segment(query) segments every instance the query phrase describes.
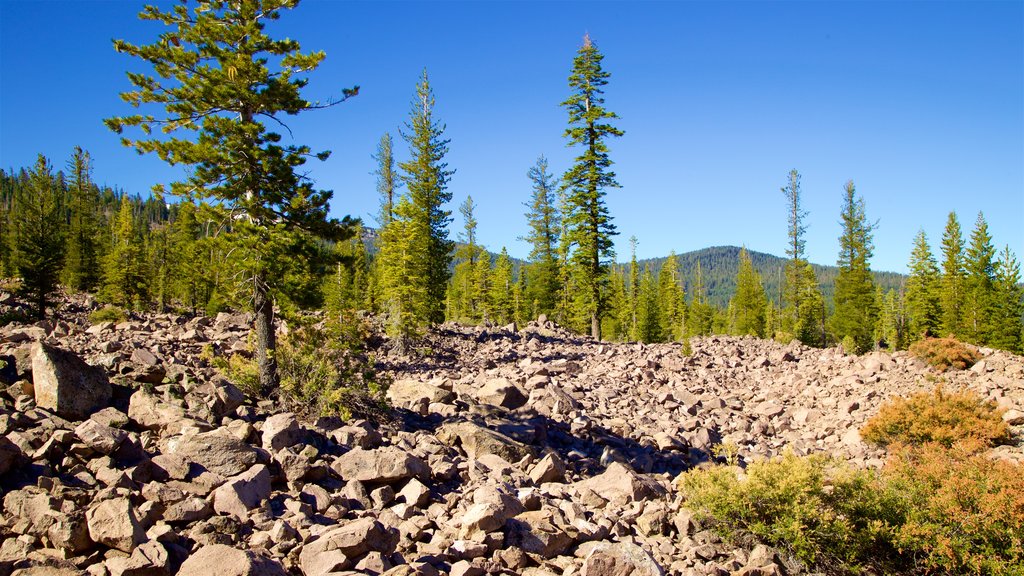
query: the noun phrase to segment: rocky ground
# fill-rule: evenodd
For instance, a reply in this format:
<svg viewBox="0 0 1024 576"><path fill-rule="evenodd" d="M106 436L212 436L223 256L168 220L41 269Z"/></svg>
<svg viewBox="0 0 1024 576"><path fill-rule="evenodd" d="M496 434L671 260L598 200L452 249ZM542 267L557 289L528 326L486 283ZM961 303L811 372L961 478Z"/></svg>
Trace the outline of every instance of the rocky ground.
<svg viewBox="0 0 1024 576"><path fill-rule="evenodd" d="M729 453L743 463L791 450L840 456L862 466L880 466L884 453L862 443L857 431L887 398L934 387L937 380L975 390L1003 407L1019 438L1024 420L1024 358L990 350L972 370L938 376L904 353L876 353L861 357L747 338L694 338L689 357L676 345L608 344L574 336L545 321L520 329L440 326L412 354L385 356L382 364L395 378L389 392L396 418L383 424L323 418L308 422L272 402L251 400L209 366L209 353L245 349L247 326L244 314L192 319L158 314L116 324L87 325L82 302L66 306L64 321L1 328L0 413L0 574L133 576L390 574L527 575L794 574L805 572L778 549L723 543L682 508L672 480L682 471ZM1000 447L992 456L1023 461L1024 447Z"/></svg>

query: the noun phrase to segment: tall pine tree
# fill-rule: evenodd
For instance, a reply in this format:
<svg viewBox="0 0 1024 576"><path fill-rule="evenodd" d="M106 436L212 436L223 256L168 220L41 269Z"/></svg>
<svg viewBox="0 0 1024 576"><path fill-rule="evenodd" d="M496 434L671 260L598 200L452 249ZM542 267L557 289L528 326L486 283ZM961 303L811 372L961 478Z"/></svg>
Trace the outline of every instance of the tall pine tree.
<svg viewBox="0 0 1024 576"><path fill-rule="evenodd" d="M676 255L673 250L661 268L658 275L658 289L661 331L665 339L677 341L682 339L685 319L685 295L682 285L682 280Z"/></svg>
<svg viewBox="0 0 1024 576"><path fill-rule="evenodd" d="M393 141L390 133L385 132L379 141L376 153L372 158L378 163L375 171L377 191L380 197L380 207L377 219L379 227L384 228L394 219L394 207L397 200L396 193L401 184L397 171L393 151Z"/></svg>
<svg viewBox="0 0 1024 576"><path fill-rule="evenodd" d="M1024 314L1024 289L1021 285L1021 272L1019 263L1007 244L1000 253L997 268L991 342L993 346L1016 353L1024 353L1024 326L1022 326L1022 314Z"/></svg>
<svg viewBox="0 0 1024 576"><path fill-rule="evenodd" d="M264 119L283 126L281 117L331 105L308 102L300 93L308 82L306 75L315 70L326 56L323 52L302 53L298 42L290 39L276 40L265 33L265 26L298 5L298 0L240 0L229 3L212 0L198 0L192 9L180 4L163 11L158 7L146 6L139 18L163 23L168 29L151 45L135 45L117 39L115 49L152 65L154 75L130 72L128 78L137 89L122 94L122 99L137 108L150 103L163 108L163 115L141 114L107 119L108 127L120 134L131 127L142 130L141 139L122 138L122 142L142 153L153 153L172 165L189 166L186 179L172 184L169 192L180 197L211 198L231 225L229 238L235 247L233 263L242 271L255 314L254 332L261 393L270 394L278 385L274 312L274 289L285 288L287 269L279 265L299 253L312 254L306 234L337 241L351 237L351 222L347 217L341 222L327 217L332 192L318 191L300 169L310 156L326 159L328 152L313 154L308 146L282 144L282 136L267 129ZM344 91L342 100L357 93L358 88ZM150 136L154 130L163 132L158 138Z"/></svg>
<svg viewBox="0 0 1024 576"><path fill-rule="evenodd" d="M961 335L963 324L963 315L965 302L964 289L965 276L964 259L964 243L959 222L955 212L949 212L941 244L943 257L942 270L942 279L940 299L942 311L942 330L945 335Z"/></svg>
<svg viewBox="0 0 1024 576"><path fill-rule="evenodd" d="M732 333L738 335L751 335L763 338L765 330L765 315L767 300L760 275L754 270L750 256L746 249L742 248L739 254L739 264L736 279L736 293L730 304L732 315Z"/></svg>
<svg viewBox="0 0 1024 576"><path fill-rule="evenodd" d="M92 167L90 154L77 146L67 166L69 177L69 204L70 222L67 240L67 259L65 267L65 275L68 286L74 290L83 291L92 291L98 286L100 276L99 253L97 243L99 232L97 220L98 200L97 192L91 178Z"/></svg>
<svg viewBox="0 0 1024 576"><path fill-rule="evenodd" d="M560 283L560 265L558 255L561 221L561 216L558 212L555 185L552 174L548 172L548 161L542 154L528 172L528 176L533 185L531 201L527 205L529 212L525 213L530 231L524 239L530 244L529 265L526 269L527 285L527 296L530 306L530 315L535 317L541 314L553 314L557 308Z"/></svg>
<svg viewBox="0 0 1024 576"><path fill-rule="evenodd" d="M965 338L977 344L988 344L990 337L994 298L994 285L996 272L995 251L983 214L979 212L965 256L966 278L964 288L965 301L963 330Z"/></svg>
<svg viewBox="0 0 1024 576"><path fill-rule="evenodd" d="M940 295L940 277L938 267L927 240L926 234L922 230L916 235L909 265L910 274L907 280L905 297L908 320L908 336L911 341L917 340L927 334L938 335L941 320Z"/></svg>
<svg viewBox="0 0 1024 576"><path fill-rule="evenodd" d="M872 233L874 225L868 222L865 212L863 198L857 198L853 181L848 181L844 187L843 206L841 212L842 233L840 237L840 252L837 264L840 270L835 282L835 313L832 319L832 329L849 353L861 354L871 349L873 345L874 330L878 314L878 306L873 278L868 264L873 252Z"/></svg>
<svg viewBox="0 0 1024 576"><path fill-rule="evenodd" d="M29 173L27 182L16 190L13 214L15 268L22 281L19 292L31 302L36 318L43 319L57 289L65 255L64 204L64 194L53 174L51 164L41 153L33 170Z"/></svg>
<svg viewBox="0 0 1024 576"><path fill-rule="evenodd" d="M604 200L606 189L619 187L608 153L607 138L621 136L625 133L608 122L619 117L604 108L603 88L611 75L602 69L603 56L587 35L573 62L573 68L569 78L570 97L561 104L568 112L569 126L564 134L570 145L582 148L572 167L563 175L563 186L567 191L567 210L564 214L567 240L574 248L572 255L572 287L577 297L577 310L580 316L590 321L591 336L599 340L601 336L601 319L607 310L606 291L609 261L614 257L612 237L616 232Z"/></svg>
<svg viewBox="0 0 1024 576"><path fill-rule="evenodd" d="M445 293L449 279L449 270L454 244L448 237L448 226L451 221L451 212L443 208L452 199L447 187L454 170L448 170L444 157L448 151L449 140L443 138L445 128L434 116L435 99L425 69L416 87L416 96L412 102L410 118L402 135L409 147L411 160L399 164L408 193L409 203L409 217L416 222L411 231L422 236L414 236L415 257L423 274L425 299L417 309L417 317L421 322L438 323L444 320Z"/></svg>
<svg viewBox="0 0 1024 576"><path fill-rule="evenodd" d="M801 206L800 174L794 168L788 175L789 180L787 185L781 189L787 201L788 239L786 253L789 259L785 267L785 285L783 293L784 318L783 331L793 334L799 333L801 321L799 314L802 296L805 292L802 285L804 274L803 270L806 263L804 257L806 224L804 223L807 213Z"/></svg>

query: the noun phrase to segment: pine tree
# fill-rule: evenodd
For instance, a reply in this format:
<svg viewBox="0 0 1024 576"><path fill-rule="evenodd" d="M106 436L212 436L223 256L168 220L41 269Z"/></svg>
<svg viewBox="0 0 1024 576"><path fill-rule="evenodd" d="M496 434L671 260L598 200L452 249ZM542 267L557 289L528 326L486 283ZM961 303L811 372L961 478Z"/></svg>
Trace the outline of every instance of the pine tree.
<svg viewBox="0 0 1024 576"><path fill-rule="evenodd" d="M164 116L144 114L107 119L106 124L119 134L129 127L142 130L142 139L121 138L123 143L142 153L154 153L168 163L189 165L187 180L171 184L170 193L180 197L212 198L231 224L229 238L234 244L233 262L245 273L245 285L251 291L255 320L254 330L261 392L269 394L278 384L274 319L274 289L284 294L285 279L274 274L291 272L280 264L289 262L297 249L311 256L309 234L339 242L351 236L351 222L347 217L341 222L327 217L331 192L317 190L299 169L312 154L308 146L281 144L281 135L267 130L263 118L282 124L280 117L338 103L313 104L299 94L309 81L305 76L317 68L326 55L322 52L302 53L298 42L288 39L276 40L265 34L265 25L279 18L283 10L295 8L299 0L241 0L231 3L209 0L199 0L190 12L188 6L178 4L165 13L153 5L144 9L139 18L163 23L168 28L154 44L136 46L118 39L114 48L151 64L156 76L129 72L128 77L137 89L122 94L123 100L136 107L152 103L164 108ZM342 100L357 93L357 88L344 91ZM155 128L162 132L159 138L149 136ZM314 156L326 160L327 151Z"/></svg>
<svg viewBox="0 0 1024 576"><path fill-rule="evenodd" d="M789 172L789 181L787 186L781 189L787 200L788 232L788 241L786 251L789 260L785 267L785 285L783 297L783 305L785 309L785 319L782 330L794 334L799 332L800 319L799 312L802 302L800 298L805 292L801 283L804 276L803 270L806 263L804 257L805 241L803 236L806 231L805 219L808 213L801 208L800 174L794 169Z"/></svg>
<svg viewBox="0 0 1024 576"><path fill-rule="evenodd" d="M964 270L964 242L962 238L960 225L955 212L950 212L944 232L942 242L943 263L942 268L942 282L940 299L942 311L942 329L945 335L958 335L962 333L963 321L965 268Z"/></svg>
<svg viewBox="0 0 1024 576"><path fill-rule="evenodd" d="M626 296L629 309L629 332L631 340L642 340L640 333L639 313L640 297L640 275L639 268L636 256L636 249L638 242L636 236L631 236L629 240L631 248L631 258L629 272L629 282L626 288Z"/></svg>
<svg viewBox="0 0 1024 576"><path fill-rule="evenodd" d="M475 312L475 320L490 320L492 316L490 301L488 297L490 293L492 264L490 256L487 252L481 251L476 261L474 268L472 277L473 285L471 289L477 296Z"/></svg>
<svg viewBox="0 0 1024 576"><path fill-rule="evenodd" d="M908 339L913 342L926 334L938 335L941 319L941 312L939 296L940 278L937 264L933 256L925 234L922 229L915 237L914 246L909 264L910 274L907 280L905 297L908 320Z"/></svg>
<svg viewBox="0 0 1024 576"><path fill-rule="evenodd" d="M993 310L994 285L996 272L995 267L995 252L984 216L979 212L970 240L970 244L965 255L965 268L967 273L964 286L965 301L964 314L964 335L969 341L979 344L988 344L991 330L990 321Z"/></svg>
<svg viewBox="0 0 1024 576"><path fill-rule="evenodd" d="M486 296L477 291L478 286L474 279L476 272L476 262L483 251L476 243L476 231L478 223L474 215L475 205L471 196L467 196L466 200L460 206L459 210L464 222L464 231L459 238L460 244L455 253L455 267L448 293L448 318L452 320L478 321L481 317L482 301Z"/></svg>
<svg viewBox="0 0 1024 576"><path fill-rule="evenodd" d="M1008 244L1000 253L997 269L995 288L995 301L992 328L991 345L1018 354L1024 352L1024 326L1021 319L1024 312L1024 289L1021 285L1021 273L1020 266Z"/></svg>
<svg viewBox="0 0 1024 576"><path fill-rule="evenodd" d="M512 321L514 312L514 288L513 267L507 251L504 247L496 260L490 276L489 296L491 320L498 324L503 325Z"/></svg>
<svg viewBox="0 0 1024 576"><path fill-rule="evenodd" d="M191 201L185 200L178 204L178 210L170 232L174 249L172 256L175 273L174 284L174 293L184 306L194 313L200 309L205 307L212 289L212 276L207 268L200 240L200 229L195 205Z"/></svg>
<svg viewBox="0 0 1024 576"><path fill-rule="evenodd" d="M106 301L122 307L130 308L143 305L148 295L148 288L144 272L143 251L143 243L134 215L134 209L128 195L124 194L121 198L120 206L111 227L112 244L107 252L103 268L103 287L100 295Z"/></svg>
<svg viewBox="0 0 1024 576"><path fill-rule="evenodd" d="M707 301L707 290L704 282L701 262L697 260L693 285L691 292L692 296L689 310L686 315L687 329L686 336L708 335L712 333L715 316L715 308Z"/></svg>
<svg viewBox="0 0 1024 576"><path fill-rule="evenodd" d="M531 246L529 257L530 263L524 275L528 278L527 293L531 306L530 315L535 317L541 314L554 314L558 305L560 278L560 265L558 255L560 236L561 218L556 205L556 192L552 174L548 173L548 161L542 154L528 172L528 176L533 185L531 202L525 205L530 209L525 215L528 221L529 232L525 239Z"/></svg>
<svg viewBox="0 0 1024 576"><path fill-rule="evenodd" d="M95 289L99 282L100 272L97 244L98 235L97 214L97 194L91 178L91 156L80 147L76 147L72 157L67 166L70 177L69 186L69 203L70 223L67 240L67 256L65 270L66 282L71 289L79 291L90 291Z"/></svg>
<svg viewBox="0 0 1024 576"><path fill-rule="evenodd" d="M29 173L27 182L16 190L13 209L14 257L15 267L22 281L19 293L28 298L38 319L45 318L46 308L51 304L51 296L58 290L60 273L64 264L65 244L63 191L54 177L49 161L40 154L33 170Z"/></svg>
<svg viewBox="0 0 1024 576"><path fill-rule="evenodd" d="M172 239L167 224L162 223L153 227L145 237L145 248L148 277L147 283L150 287L158 311L166 312L173 298L172 277L178 273L174 268L174 260L172 255L175 249L171 243Z"/></svg>
<svg viewBox="0 0 1024 576"><path fill-rule="evenodd" d="M393 140L390 133L386 132L379 141L376 153L372 157L377 163L377 167L373 174L377 177L376 184L378 193L380 197L380 209L377 219L379 227L383 228L393 220L397 191L401 184L397 173L393 150Z"/></svg>
<svg viewBox="0 0 1024 576"><path fill-rule="evenodd" d="M427 271L423 265L422 248L417 242L428 236L427 230L420 229L424 223L415 218L415 210L408 199L403 195L395 205L394 220L381 230L379 259L382 305L388 321L388 334L402 341L417 336L424 316L423 306L427 299Z"/></svg>
<svg viewBox="0 0 1024 576"><path fill-rule="evenodd" d="M826 311L825 300L818 283L817 277L811 264L805 263L803 270L803 278L800 283L804 293L800 295L799 322L795 336L801 342L809 346L824 347L828 344L828 336L826 324Z"/></svg>
<svg viewBox="0 0 1024 576"><path fill-rule="evenodd" d="M840 268L835 284L835 313L832 319L832 328L848 353L862 354L872 348L874 331L878 313L873 277L868 263L873 251L872 232L874 226L868 222L865 214L863 198L857 198L854 183L849 180L844 187L844 199L841 214L842 233L840 237L840 253L836 264Z"/></svg>
<svg viewBox="0 0 1024 576"><path fill-rule="evenodd" d="M444 158L448 151L449 140L443 138L445 127L434 118L433 111L435 101L426 70L424 70L412 103L410 118L402 135L409 147L412 156L410 160L399 164L410 201L410 216L419 223L413 228L426 234L418 239L416 257L421 259L425 283L425 300L421 309L423 322L438 323L444 320L445 291L447 287L454 243L448 239L448 225L451 220L451 213L442 207L452 199L447 187L454 170L448 170Z"/></svg>
<svg viewBox="0 0 1024 576"><path fill-rule="evenodd" d="M637 298L637 322L635 339L647 343L663 341L658 306L658 285L649 267L645 266L640 280Z"/></svg>
<svg viewBox="0 0 1024 576"><path fill-rule="evenodd" d="M891 289L883 293L879 285L876 294L876 300L879 312L875 334L876 341L881 342L891 350L901 350L907 347L907 320L904 296L896 291Z"/></svg>
<svg viewBox="0 0 1024 576"><path fill-rule="evenodd" d="M582 151L571 168L563 175L563 187L568 191L567 198L568 210L563 213L567 228L567 240L574 248L572 255L573 289L577 296L577 309L582 317L589 317L591 335L598 340L601 336L601 320L607 309L605 290L607 285L609 261L614 257L612 237L616 232L604 200L605 189L620 187L611 168L606 139L621 136L625 133L607 122L619 117L604 108L603 88L611 75L600 67L603 57L587 34L574 60L569 82L572 95L561 104L569 113L569 128L564 132L571 146L582 146Z"/></svg>
<svg viewBox="0 0 1024 576"><path fill-rule="evenodd" d="M739 335L751 335L763 338L765 329L765 310L767 301L760 276L754 269L748 253L744 247L739 254L739 265L736 280L736 293L730 304L732 311L732 333Z"/></svg>
<svg viewBox="0 0 1024 576"><path fill-rule="evenodd" d="M684 335L685 311L685 294L682 287L682 279L679 271L678 258L673 250L659 271L658 280L659 307L660 313L661 331L665 339L673 341L680 341Z"/></svg>

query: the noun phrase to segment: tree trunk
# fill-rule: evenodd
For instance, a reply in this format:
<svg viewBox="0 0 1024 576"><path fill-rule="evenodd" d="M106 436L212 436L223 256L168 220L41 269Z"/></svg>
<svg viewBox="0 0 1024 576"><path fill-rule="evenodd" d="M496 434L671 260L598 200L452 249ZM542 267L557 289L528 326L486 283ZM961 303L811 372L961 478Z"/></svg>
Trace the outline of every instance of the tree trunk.
<svg viewBox="0 0 1024 576"><path fill-rule="evenodd" d="M591 334L593 338L597 340L601 340L601 322L599 317L596 312L592 314L591 321Z"/></svg>
<svg viewBox="0 0 1024 576"><path fill-rule="evenodd" d="M274 322L273 302L268 293L268 289L264 278L258 274L255 279L254 308L255 314L254 327L256 339L256 355L258 364L260 393L264 397L268 397L278 386L277 366L275 357L276 345Z"/></svg>

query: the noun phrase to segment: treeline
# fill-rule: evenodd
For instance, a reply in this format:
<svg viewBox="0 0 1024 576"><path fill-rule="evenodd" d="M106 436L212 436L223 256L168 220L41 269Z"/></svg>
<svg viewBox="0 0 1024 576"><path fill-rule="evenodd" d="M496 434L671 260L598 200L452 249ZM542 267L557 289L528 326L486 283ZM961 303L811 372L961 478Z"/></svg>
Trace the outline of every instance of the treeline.
<svg viewBox="0 0 1024 576"><path fill-rule="evenodd" d="M340 222L326 216L331 195L295 171L309 158L327 158L302 146L286 146L250 112L258 107L271 117L319 108L297 96L307 81L269 73L262 34L236 49L238 57L256 63L251 70L224 66L196 80L184 54L159 42L144 49L156 51L145 59L172 66L177 79L238 90L214 103L178 87L163 89L149 76L131 76L139 90L121 95L132 103L164 107L167 117L128 116L106 119L113 131L139 130L143 139L122 141L142 152L189 160L188 178L145 200L96 186L91 180L91 158L78 148L60 173L42 156L33 168L3 174L0 201L0 273L17 277L41 318L59 284L94 293L103 301L124 308L215 312L228 307L253 309L261 388L269 391L276 385L274 309L370 310L386 320L390 334L401 339L415 337L424 327L444 321L522 323L542 315L595 338L656 342L715 333L746 334L862 352L880 344L898 349L928 334L953 334L974 343L1021 351L1020 267L1008 247L997 253L980 214L967 244L952 213L943 241L941 270L922 232L916 239L910 277L879 276L870 269L874 228L852 181L844 186L840 214L843 226L836 268L813 267L804 257L807 213L801 208L800 174L792 170L783 191L788 219L787 258L767 282L746 250L739 252L731 293L723 293L722 265L684 267L674 254L662 262L637 263L634 252L629 266L616 265L613 238L617 233L605 201L607 191L618 187L607 143L625 133L613 125L618 116L605 107L603 89L611 75L602 69L603 56L587 35L572 62L567 99L561 103L569 118L563 135L578 156L558 177L541 155L526 175L532 189L525 203L525 237L531 248L527 262L516 267L504 249L494 258L478 242L474 200L469 196L459 209L465 226L456 241L449 237L452 169L445 160L449 145L444 125L434 114L435 97L425 70L419 81L401 134L408 158L398 159L390 133L383 134L374 153L380 209L374 234L347 217ZM195 14L200 26L185 14L166 15L192 52L206 53L205 33L219 25L245 28L251 15L228 8ZM322 60L323 53L301 54L296 43L273 44L273 54L286 55L288 72L309 73ZM148 135L163 122L201 137L160 140ZM144 48L116 41L118 50L139 58ZM179 122L183 101L193 122ZM345 91L341 101L358 94L358 87ZM164 191L181 200L165 202ZM237 82L241 70L253 78Z"/></svg>

